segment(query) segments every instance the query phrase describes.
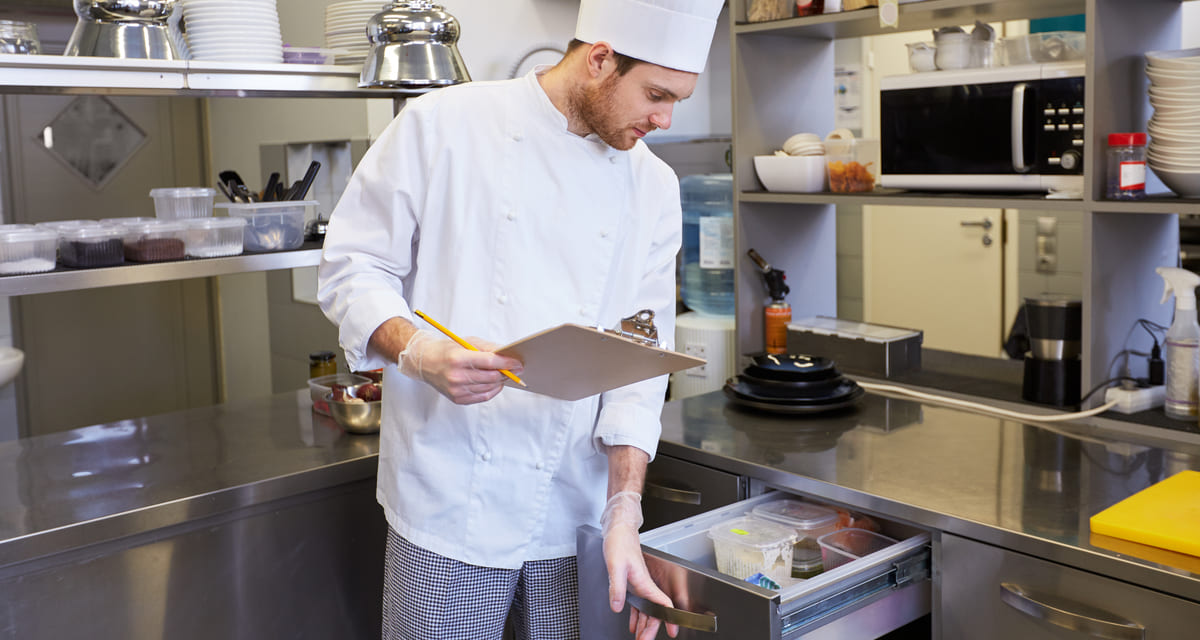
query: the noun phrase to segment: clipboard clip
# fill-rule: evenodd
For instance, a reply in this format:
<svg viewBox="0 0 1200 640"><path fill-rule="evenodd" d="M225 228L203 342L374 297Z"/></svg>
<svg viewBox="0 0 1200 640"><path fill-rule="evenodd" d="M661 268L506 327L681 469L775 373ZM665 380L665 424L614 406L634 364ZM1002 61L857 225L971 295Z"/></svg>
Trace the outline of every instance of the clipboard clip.
<svg viewBox="0 0 1200 640"><path fill-rule="evenodd" d="M618 329L606 329L602 327L597 327L598 330L632 340L647 346L659 347L657 329L653 322L654 312L648 309L644 309L631 316L622 319Z"/></svg>

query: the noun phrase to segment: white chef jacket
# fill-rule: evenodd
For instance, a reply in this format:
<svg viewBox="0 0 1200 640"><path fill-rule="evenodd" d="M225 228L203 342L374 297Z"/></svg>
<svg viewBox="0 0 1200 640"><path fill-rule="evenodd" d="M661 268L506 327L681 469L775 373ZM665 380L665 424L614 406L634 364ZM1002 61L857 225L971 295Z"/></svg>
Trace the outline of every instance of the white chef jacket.
<svg viewBox="0 0 1200 640"><path fill-rule="evenodd" d="M415 321L412 309L422 310L464 338L476 336L502 345L564 322L611 328L640 309L653 309L660 339L669 348L674 331L675 261L682 237L678 177L641 142L629 151L617 151L592 134L585 138L568 132L566 118L553 105L537 81L538 68L523 78L497 82L477 82L439 90L411 101L368 150L330 218L319 273L319 302L339 330L339 341L353 370L386 367L377 495L390 525L411 543L448 557L479 566L518 568L522 562L575 555L577 525L597 523L607 495L607 446L631 445L655 455L666 376L570 403L510 387L488 402L465 406L453 404L430 386L403 376L383 355L368 349L368 339L383 322L397 315Z"/></svg>

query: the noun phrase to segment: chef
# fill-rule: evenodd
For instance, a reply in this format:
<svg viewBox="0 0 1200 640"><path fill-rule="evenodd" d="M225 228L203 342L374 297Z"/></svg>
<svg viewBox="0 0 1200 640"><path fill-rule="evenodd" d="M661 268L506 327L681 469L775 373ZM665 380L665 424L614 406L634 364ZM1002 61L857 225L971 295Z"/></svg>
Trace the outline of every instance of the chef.
<svg viewBox="0 0 1200 640"><path fill-rule="evenodd" d="M522 363L487 350L564 322L611 327L640 309L653 309L660 337L674 335L675 263L682 236L678 178L640 139L653 131L671 127L674 104L691 96L706 60L722 0L581 0L575 39L557 66L536 68L523 78L499 82L476 82L439 90L410 101L363 157L329 222L319 273L319 300L354 371L386 366L377 494L389 525L385 562L384 639L500 638L508 618L520 639L560 640L579 637L574 530L583 523L602 526L611 601L581 604L623 610L627 590L669 607L671 600L648 576L638 541L644 473L658 446L665 376L570 403L518 389L504 389L504 368L520 376ZM449 340L414 316L419 309L483 350L470 351ZM639 638L654 638L660 622L631 609L630 626ZM576 362L584 376L589 363Z"/></svg>

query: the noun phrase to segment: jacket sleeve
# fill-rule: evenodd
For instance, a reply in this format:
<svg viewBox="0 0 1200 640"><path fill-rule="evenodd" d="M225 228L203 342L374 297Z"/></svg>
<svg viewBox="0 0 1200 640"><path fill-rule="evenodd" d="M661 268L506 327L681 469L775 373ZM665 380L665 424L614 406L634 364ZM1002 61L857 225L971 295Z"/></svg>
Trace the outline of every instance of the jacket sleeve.
<svg viewBox="0 0 1200 640"><path fill-rule="evenodd" d="M340 345L352 370L374 369L395 363L396 354L379 354L368 348L368 341L375 330L388 319L399 316L411 320L413 316L404 296L407 281L413 270L428 171L426 148L432 137L425 134L426 124L418 101L410 101L366 153L353 174L329 221L318 272L318 301L323 312L338 328Z"/></svg>
<svg viewBox="0 0 1200 640"><path fill-rule="evenodd" d="M642 309L653 309L660 347L674 349L676 294L676 257L680 249L682 234L682 220L678 181L673 172L666 168L660 193L664 195L659 213L652 228L645 270L638 285L635 301L629 313ZM669 376L664 375L601 394L601 407L594 433L594 441L601 452L612 446L629 445L644 450L653 460L661 432L661 414Z"/></svg>

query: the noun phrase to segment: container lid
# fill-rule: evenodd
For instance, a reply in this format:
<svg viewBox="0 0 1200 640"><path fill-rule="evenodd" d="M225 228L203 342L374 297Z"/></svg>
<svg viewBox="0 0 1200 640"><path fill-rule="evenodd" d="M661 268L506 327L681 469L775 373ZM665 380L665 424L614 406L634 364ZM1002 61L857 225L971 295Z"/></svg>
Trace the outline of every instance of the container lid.
<svg viewBox="0 0 1200 640"><path fill-rule="evenodd" d="M765 549L791 543L797 539L797 535L794 529L759 518L748 516L743 516L722 522L710 528L708 534L714 541L741 546Z"/></svg>
<svg viewBox="0 0 1200 640"><path fill-rule="evenodd" d="M147 222L157 220L157 218L147 217L119 217L115 218L108 218L100 219L100 224L121 225L143 222Z"/></svg>
<svg viewBox="0 0 1200 640"><path fill-rule="evenodd" d="M310 361L317 362L326 362L334 360L336 357L335 353L331 351L317 351L309 354Z"/></svg>
<svg viewBox="0 0 1200 640"><path fill-rule="evenodd" d="M81 219L77 220L70 220L43 222L35 225L36 228L57 230L72 229L86 227L96 227L101 226L101 222L94 220Z"/></svg>
<svg viewBox="0 0 1200 640"><path fill-rule="evenodd" d="M897 543L895 539L868 530L857 528L844 528L824 535L818 538L818 545L832 549L841 553L855 557L863 557Z"/></svg>
<svg viewBox="0 0 1200 640"><path fill-rule="evenodd" d="M1108 137L1108 146L1140 146L1145 145L1147 141L1147 137L1145 133L1111 133Z"/></svg>
<svg viewBox="0 0 1200 640"><path fill-rule="evenodd" d="M149 220L136 222L129 222L116 226L124 233L165 233L181 231L188 227L178 220L156 219Z"/></svg>
<svg viewBox="0 0 1200 640"><path fill-rule="evenodd" d="M36 228L33 224L0 224L0 232L6 232L26 230L32 230Z"/></svg>
<svg viewBox="0 0 1200 640"><path fill-rule="evenodd" d="M754 507L752 511L753 515L793 527L797 529L809 531L823 529L836 524L839 515L832 509L795 500L781 500Z"/></svg>
<svg viewBox="0 0 1200 640"><path fill-rule="evenodd" d="M186 219L182 221L185 227L189 229L215 229L236 227L240 228L246 226L246 219L241 217L223 217L217 218L209 217Z"/></svg>
<svg viewBox="0 0 1200 640"><path fill-rule="evenodd" d="M100 241L112 238L119 238L125 233L124 229L119 227L95 224L97 225L85 226L57 230L59 238L70 240L95 241Z"/></svg>
<svg viewBox="0 0 1200 640"><path fill-rule="evenodd" d="M44 240L55 240L58 236L57 232L50 230L39 230L32 227L28 229L0 229L0 243L11 243Z"/></svg>
<svg viewBox="0 0 1200 640"><path fill-rule="evenodd" d="M207 196L211 197L215 195L216 190L212 188L202 187L184 187L180 188L158 188L152 189L149 193L150 197L154 198L159 197L196 197Z"/></svg>
<svg viewBox="0 0 1200 640"><path fill-rule="evenodd" d="M284 201L245 203L231 203L227 202L214 204L215 208L223 208L228 210L230 214L243 215L276 214L299 207L314 206L320 203L315 200L286 200Z"/></svg>

